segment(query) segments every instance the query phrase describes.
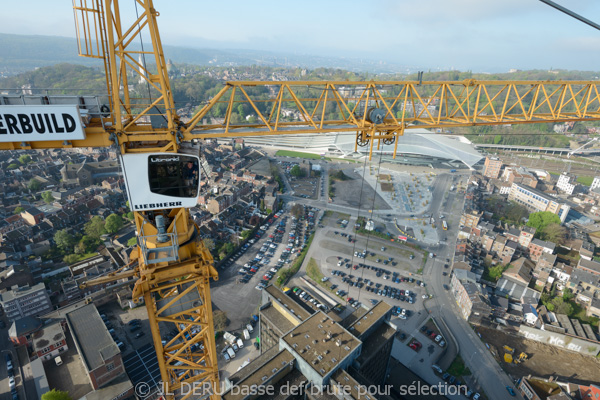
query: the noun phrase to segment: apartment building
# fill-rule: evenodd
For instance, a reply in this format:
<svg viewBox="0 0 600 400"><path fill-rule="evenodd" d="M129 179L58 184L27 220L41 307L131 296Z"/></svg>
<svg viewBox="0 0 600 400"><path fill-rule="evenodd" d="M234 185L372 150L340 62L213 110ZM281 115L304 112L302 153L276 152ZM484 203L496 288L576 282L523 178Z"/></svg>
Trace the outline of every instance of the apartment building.
<svg viewBox="0 0 600 400"><path fill-rule="evenodd" d="M15 286L10 290L0 292L0 304L4 310L8 319L12 322L17 319L29 316L37 316L52 310L52 305L48 294L45 287L44 283L40 283L33 286L28 285L20 287Z"/></svg>
<svg viewBox="0 0 600 400"><path fill-rule="evenodd" d="M561 222L564 222L570 209L570 206L561 202L549 195L528 186L516 183L513 183L508 198L510 201L514 201L526 207L532 212L549 211L559 216Z"/></svg>
<svg viewBox="0 0 600 400"><path fill-rule="evenodd" d="M502 166L502 162L499 158L495 157L486 157L484 167L483 175L490 178L495 179L499 177Z"/></svg>
<svg viewBox="0 0 600 400"><path fill-rule="evenodd" d="M577 177L566 173L562 173L559 177L556 186L557 189L566 194L571 195L580 191L580 185L576 181Z"/></svg>

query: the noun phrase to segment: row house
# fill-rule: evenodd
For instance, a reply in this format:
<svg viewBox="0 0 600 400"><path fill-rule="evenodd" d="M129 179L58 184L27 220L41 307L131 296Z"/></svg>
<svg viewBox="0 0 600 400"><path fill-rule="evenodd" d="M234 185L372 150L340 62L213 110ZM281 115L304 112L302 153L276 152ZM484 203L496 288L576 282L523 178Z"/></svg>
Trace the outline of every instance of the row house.
<svg viewBox="0 0 600 400"><path fill-rule="evenodd" d="M552 254L554 251L556 246L553 242L543 241L539 239L533 239L528 247L530 258L532 261L537 262L540 258L543 253L548 253Z"/></svg>
<svg viewBox="0 0 600 400"><path fill-rule="evenodd" d="M600 298L600 276L579 268L575 268L571 275L567 286L576 296L576 301L580 302L587 306L591 304L592 299L596 298Z"/></svg>
<svg viewBox="0 0 600 400"><path fill-rule="evenodd" d="M462 214L459 224L460 226L469 228L473 228L477 226L483 214L482 210L478 212L478 211L471 210Z"/></svg>
<svg viewBox="0 0 600 400"><path fill-rule="evenodd" d="M541 271L551 272L553 268L555 263L556 263L557 255L543 252L538 260L535 268L533 274L536 278Z"/></svg>
<svg viewBox="0 0 600 400"><path fill-rule="evenodd" d="M502 179L507 182L511 184L517 183L522 184L528 186L535 189L538 183L537 177L524 171L523 169L519 168L511 167L507 167L502 175Z"/></svg>
<svg viewBox="0 0 600 400"><path fill-rule="evenodd" d="M596 261L592 260L588 260L583 258L581 258L578 263L577 268L587 272L594 275L600 276L600 263Z"/></svg>
<svg viewBox="0 0 600 400"><path fill-rule="evenodd" d="M534 237L536 230L536 229L532 227L525 226L521 228L519 239L518 241L521 246L525 248L529 248L529 246Z"/></svg>
<svg viewBox="0 0 600 400"><path fill-rule="evenodd" d="M21 215L17 214L9 217L1 221L0 222L0 236L14 230L19 228L25 225L25 221Z"/></svg>

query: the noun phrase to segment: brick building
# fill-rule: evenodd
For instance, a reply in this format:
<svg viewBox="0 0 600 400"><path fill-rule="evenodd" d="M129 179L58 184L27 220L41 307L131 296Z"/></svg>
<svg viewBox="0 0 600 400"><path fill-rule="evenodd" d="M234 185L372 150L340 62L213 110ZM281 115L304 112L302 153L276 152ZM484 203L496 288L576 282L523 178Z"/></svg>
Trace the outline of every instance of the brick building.
<svg viewBox="0 0 600 400"><path fill-rule="evenodd" d="M88 304L66 314L66 320L77 350L81 357L86 372L90 382L94 390L106 385L112 381L125 373L120 350L110 335L94 304Z"/></svg>

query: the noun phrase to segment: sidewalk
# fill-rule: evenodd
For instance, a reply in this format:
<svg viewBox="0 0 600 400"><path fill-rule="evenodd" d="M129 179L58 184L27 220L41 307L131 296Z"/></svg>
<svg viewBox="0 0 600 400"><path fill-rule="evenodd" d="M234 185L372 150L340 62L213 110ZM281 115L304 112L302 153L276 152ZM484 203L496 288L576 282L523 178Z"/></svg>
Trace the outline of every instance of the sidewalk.
<svg viewBox="0 0 600 400"><path fill-rule="evenodd" d="M37 392L35 386L34 378L26 347L25 346L21 346L16 349L19 362L19 367L20 373L22 380L22 384L25 395L24 398L25 400L29 399L30 400L38 398Z"/></svg>

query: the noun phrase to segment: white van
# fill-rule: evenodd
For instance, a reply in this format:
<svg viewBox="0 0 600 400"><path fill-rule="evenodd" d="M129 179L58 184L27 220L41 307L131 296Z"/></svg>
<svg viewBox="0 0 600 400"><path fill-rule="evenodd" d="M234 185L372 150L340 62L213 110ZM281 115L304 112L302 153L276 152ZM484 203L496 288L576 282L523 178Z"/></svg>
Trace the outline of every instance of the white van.
<svg viewBox="0 0 600 400"><path fill-rule="evenodd" d="M248 329L244 329L243 332L244 338L245 340L249 340L250 339L250 335Z"/></svg>
<svg viewBox="0 0 600 400"><path fill-rule="evenodd" d="M246 330L247 329L249 333L253 333L254 328L253 328L251 324L247 324L246 326Z"/></svg>
<svg viewBox="0 0 600 400"><path fill-rule="evenodd" d="M235 354L234 350L230 347L227 348L227 353L231 359L235 358Z"/></svg>
<svg viewBox="0 0 600 400"><path fill-rule="evenodd" d="M238 338L236 343L237 343L239 349L243 348L244 346L243 342L241 338Z"/></svg>

